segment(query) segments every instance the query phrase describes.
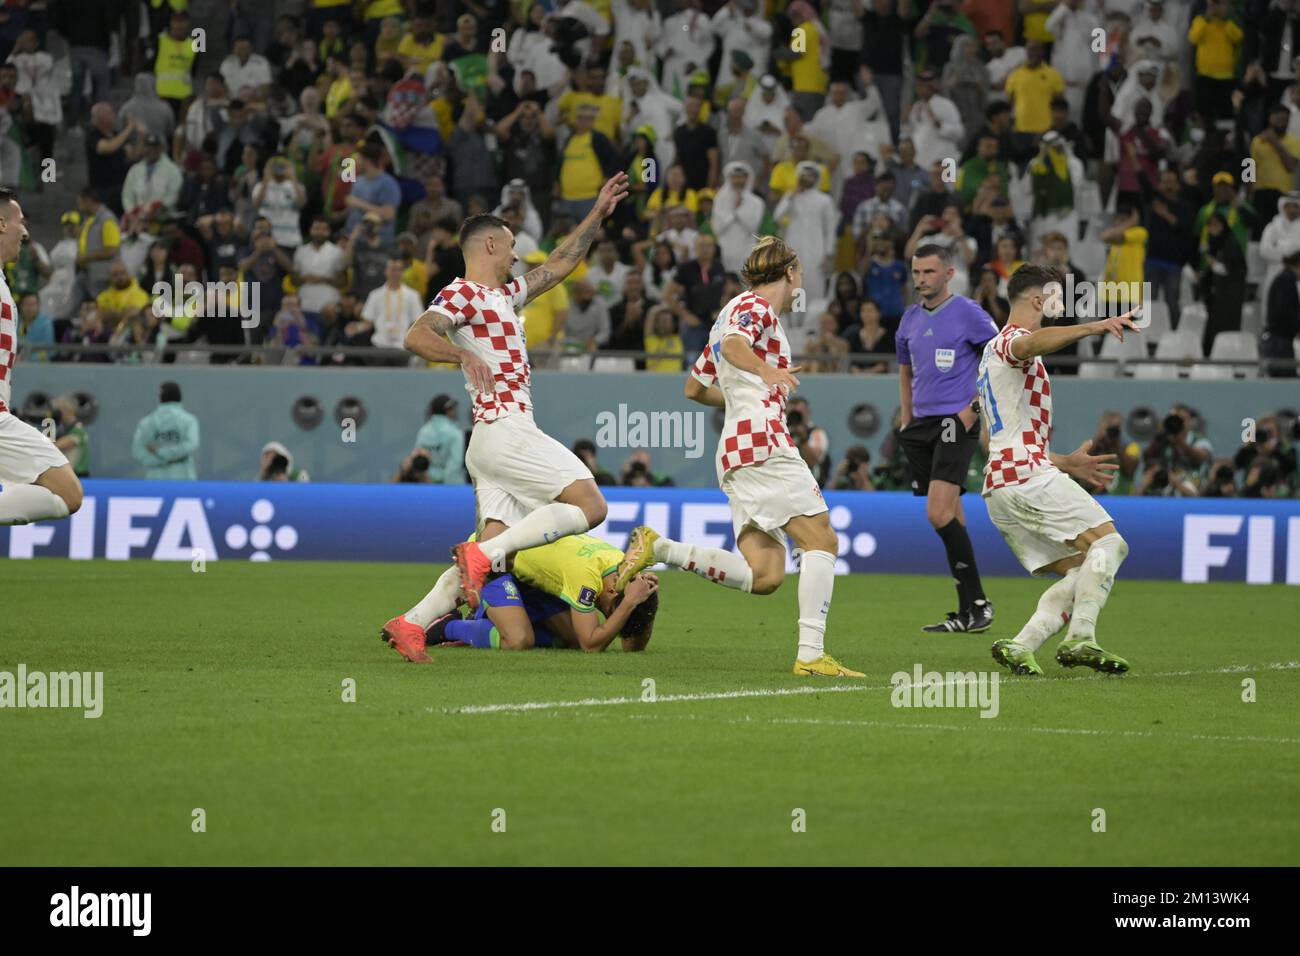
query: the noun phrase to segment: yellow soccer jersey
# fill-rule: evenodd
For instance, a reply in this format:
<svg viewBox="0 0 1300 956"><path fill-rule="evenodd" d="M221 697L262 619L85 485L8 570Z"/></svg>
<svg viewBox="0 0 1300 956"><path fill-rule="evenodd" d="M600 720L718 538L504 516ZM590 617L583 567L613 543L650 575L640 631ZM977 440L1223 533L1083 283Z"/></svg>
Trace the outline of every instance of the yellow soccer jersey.
<svg viewBox="0 0 1300 956"><path fill-rule="evenodd" d="M624 557L624 552L589 533L565 536L549 544L518 552L514 558L513 574L520 582L560 598L580 613L594 611L596 598L604 589L604 576L615 570Z"/></svg>

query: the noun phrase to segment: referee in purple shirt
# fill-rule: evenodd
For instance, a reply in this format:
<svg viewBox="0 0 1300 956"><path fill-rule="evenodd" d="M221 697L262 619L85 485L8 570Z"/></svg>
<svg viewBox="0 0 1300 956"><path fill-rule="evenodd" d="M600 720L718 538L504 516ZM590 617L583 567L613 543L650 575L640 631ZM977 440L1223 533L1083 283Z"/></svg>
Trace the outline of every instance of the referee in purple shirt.
<svg viewBox="0 0 1300 956"><path fill-rule="evenodd" d="M994 320L973 300L950 293L948 286L954 275L951 250L938 244L921 245L912 257L912 281L920 300L905 311L896 335L901 411L899 438L911 468L913 494L927 498L927 517L942 541L958 594L959 608L940 623L924 626L923 631L935 633L987 631L993 620L993 607L984 594L961 503L968 468L980 442L980 419L976 400L978 367L985 344L998 334Z"/></svg>

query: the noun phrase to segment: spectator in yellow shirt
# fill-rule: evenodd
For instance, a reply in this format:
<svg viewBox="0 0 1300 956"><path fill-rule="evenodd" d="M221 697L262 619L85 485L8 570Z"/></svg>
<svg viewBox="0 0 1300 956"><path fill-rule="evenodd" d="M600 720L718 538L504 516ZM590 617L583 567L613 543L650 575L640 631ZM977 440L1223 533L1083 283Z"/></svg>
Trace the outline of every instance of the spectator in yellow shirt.
<svg viewBox="0 0 1300 956"><path fill-rule="evenodd" d="M597 61L586 65L579 75L574 88L561 95L557 104L560 116L567 125L575 126L575 111L580 106L590 104L597 110L594 128L606 136L611 142L616 143L619 137L619 126L623 106L621 98L606 94L607 73L604 66Z"/></svg>
<svg viewBox="0 0 1300 956"><path fill-rule="evenodd" d="M569 307L569 297L564 283L557 284L528 303L523 313L525 339L530 350L544 351L553 347L557 334L563 327ZM545 261L547 253L536 251L526 256L524 261L531 267Z"/></svg>
<svg viewBox="0 0 1300 956"><path fill-rule="evenodd" d="M151 298L130 273L125 264L119 259L112 263L109 275L109 285L96 298L96 307L105 328L111 328L115 337L129 337L132 342L141 343L148 342L158 324L158 319L150 308Z"/></svg>
<svg viewBox="0 0 1300 956"><path fill-rule="evenodd" d="M1060 73L1044 61L1045 49L1042 43L1036 40L1026 44L1026 62L1012 71L1005 80L1005 89L1011 99L1014 118L1014 128L1017 133L1040 134L1052 127L1051 102L1054 97L1065 94L1065 82Z"/></svg>
<svg viewBox="0 0 1300 956"><path fill-rule="evenodd" d="M802 133L797 133L790 137L790 157L774 166L769 180L770 200L774 205L784 194L795 189L798 179L797 168L799 164L810 159L810 144L808 138ZM831 180L827 166L819 163L821 167L821 174L818 187L824 192L829 192L831 188Z"/></svg>
<svg viewBox="0 0 1300 956"><path fill-rule="evenodd" d="M1293 174L1300 159L1300 138L1287 133L1291 112L1286 104L1278 103L1271 108L1267 127L1253 138L1251 145L1251 157L1255 163L1255 180L1251 197L1253 206L1263 223L1270 222L1276 213L1279 197L1292 189Z"/></svg>
<svg viewBox="0 0 1300 956"><path fill-rule="evenodd" d="M792 82L792 103L806 122L810 121L824 103L829 84L830 42L825 29L812 6L805 0L795 0L789 7L787 13L794 28L789 45L779 45L773 56L782 63Z"/></svg>
<svg viewBox="0 0 1300 956"><path fill-rule="evenodd" d="M1100 291L1098 305L1104 297L1108 315L1120 314L1112 310L1121 306L1123 310L1140 304L1148 232L1140 223L1140 213L1130 205L1120 206L1111 226L1101 232L1099 238L1109 246L1103 279L1112 286Z"/></svg>
<svg viewBox="0 0 1300 956"><path fill-rule="evenodd" d="M644 330L644 346L647 354L661 354L669 357L647 358L644 369L653 372L680 372L682 368L684 349L683 341L676 327L676 321L670 307L662 305L653 308L645 321Z"/></svg>
<svg viewBox="0 0 1300 956"><path fill-rule="evenodd" d="M397 55L403 66L408 69L417 69L423 74L431 64L441 59L445 42L445 36L434 32L432 18L417 15L411 22L407 32L400 41L397 48Z"/></svg>
<svg viewBox="0 0 1300 956"><path fill-rule="evenodd" d="M1241 26L1228 19L1229 0L1209 0L1205 13L1194 18L1188 32L1188 39L1196 49L1194 95L1196 109L1208 120L1228 119L1233 117L1231 98L1235 83L1237 53L1244 36Z"/></svg>

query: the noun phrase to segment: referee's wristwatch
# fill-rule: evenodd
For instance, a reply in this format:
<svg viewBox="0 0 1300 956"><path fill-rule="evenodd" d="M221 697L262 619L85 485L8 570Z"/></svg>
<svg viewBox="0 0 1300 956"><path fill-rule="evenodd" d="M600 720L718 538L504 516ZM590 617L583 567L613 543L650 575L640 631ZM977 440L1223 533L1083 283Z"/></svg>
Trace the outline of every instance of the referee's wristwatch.
<svg viewBox="0 0 1300 956"><path fill-rule="evenodd" d="M969 407L976 416L979 417L981 412L981 407L978 397L971 402Z"/></svg>

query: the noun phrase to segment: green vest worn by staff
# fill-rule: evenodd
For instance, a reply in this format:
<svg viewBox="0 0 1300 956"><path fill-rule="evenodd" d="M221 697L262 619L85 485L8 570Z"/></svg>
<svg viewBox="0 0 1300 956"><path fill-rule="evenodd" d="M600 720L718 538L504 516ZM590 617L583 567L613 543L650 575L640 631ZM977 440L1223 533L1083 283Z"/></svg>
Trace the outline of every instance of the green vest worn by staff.
<svg viewBox="0 0 1300 956"><path fill-rule="evenodd" d="M141 420L136 429L132 447L133 457L145 468L145 477L152 480L195 480L197 476L195 458L199 445L199 424L197 418L182 407L179 402L164 402Z"/></svg>
<svg viewBox="0 0 1300 956"><path fill-rule="evenodd" d="M177 41L165 32L158 36L158 47L154 67L157 95L163 99L185 100L193 93L192 70L196 55L193 38L188 34Z"/></svg>

